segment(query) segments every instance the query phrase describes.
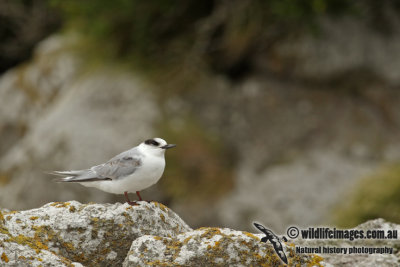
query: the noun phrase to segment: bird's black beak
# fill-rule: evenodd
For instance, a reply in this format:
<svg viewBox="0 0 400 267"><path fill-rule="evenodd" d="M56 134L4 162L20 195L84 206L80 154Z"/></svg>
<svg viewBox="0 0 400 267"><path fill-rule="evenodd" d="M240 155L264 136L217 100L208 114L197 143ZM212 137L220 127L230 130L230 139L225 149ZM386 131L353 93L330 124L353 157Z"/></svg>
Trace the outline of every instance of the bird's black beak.
<svg viewBox="0 0 400 267"><path fill-rule="evenodd" d="M171 148L176 147L176 144L168 144L161 147L163 149L167 149Z"/></svg>

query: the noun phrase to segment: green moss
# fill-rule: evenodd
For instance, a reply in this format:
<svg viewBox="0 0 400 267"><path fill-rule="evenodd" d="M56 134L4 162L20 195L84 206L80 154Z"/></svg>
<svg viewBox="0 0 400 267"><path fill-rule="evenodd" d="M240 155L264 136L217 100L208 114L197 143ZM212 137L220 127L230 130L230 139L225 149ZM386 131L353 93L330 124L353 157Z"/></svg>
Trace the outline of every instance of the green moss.
<svg viewBox="0 0 400 267"><path fill-rule="evenodd" d="M353 227L368 220L378 218L382 218L395 223L400 223L400 164L385 166L369 177L367 177L361 181L353 192L343 199L345 199L337 205L334 214L333 222L339 226L344 227Z"/></svg>

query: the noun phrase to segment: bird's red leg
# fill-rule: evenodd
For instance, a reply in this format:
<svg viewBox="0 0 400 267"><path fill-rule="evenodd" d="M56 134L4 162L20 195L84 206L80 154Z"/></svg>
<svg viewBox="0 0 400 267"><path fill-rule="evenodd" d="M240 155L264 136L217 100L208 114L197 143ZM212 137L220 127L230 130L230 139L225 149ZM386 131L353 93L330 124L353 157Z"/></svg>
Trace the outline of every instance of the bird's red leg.
<svg viewBox="0 0 400 267"><path fill-rule="evenodd" d="M139 201L142 201L142 199L140 195L139 191L136 191L136 193L139 199Z"/></svg>
<svg viewBox="0 0 400 267"><path fill-rule="evenodd" d="M128 196L128 192L126 190L124 193L127 203L132 206L137 205L139 205L135 202L137 201L130 201Z"/></svg>
<svg viewBox="0 0 400 267"><path fill-rule="evenodd" d="M145 201L149 203L153 202L151 201L143 200L140 195L140 192L138 191L136 191L136 193L139 199L139 201Z"/></svg>

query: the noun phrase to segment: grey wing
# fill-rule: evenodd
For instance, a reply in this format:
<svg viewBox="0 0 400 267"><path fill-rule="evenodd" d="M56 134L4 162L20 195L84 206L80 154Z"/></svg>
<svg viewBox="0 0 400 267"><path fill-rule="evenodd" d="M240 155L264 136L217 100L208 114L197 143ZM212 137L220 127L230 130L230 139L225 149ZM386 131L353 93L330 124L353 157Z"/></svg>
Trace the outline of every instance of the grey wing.
<svg viewBox="0 0 400 267"><path fill-rule="evenodd" d="M141 166L142 162L141 158L138 154L124 152L118 155L107 162L103 164L92 167L91 170L96 173L98 177L103 178L118 179L132 174Z"/></svg>
<svg viewBox="0 0 400 267"><path fill-rule="evenodd" d="M95 166L89 169L84 170L72 171L58 171L51 173L55 175L68 176L54 180L57 182L89 182L111 180L121 178L125 176L129 175L133 173L141 166L142 162L140 154L135 150L131 150L122 153L116 156L107 162L103 164Z"/></svg>

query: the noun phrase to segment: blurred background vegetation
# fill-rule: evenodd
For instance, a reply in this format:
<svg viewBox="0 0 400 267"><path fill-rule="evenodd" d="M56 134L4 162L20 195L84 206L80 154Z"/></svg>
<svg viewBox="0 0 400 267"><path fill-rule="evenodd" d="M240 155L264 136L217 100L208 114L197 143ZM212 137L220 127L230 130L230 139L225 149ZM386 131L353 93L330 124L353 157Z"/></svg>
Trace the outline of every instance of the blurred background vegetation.
<svg viewBox="0 0 400 267"><path fill-rule="evenodd" d="M221 196L233 190L235 181L233 170L240 160L239 153L232 142L225 142L222 130L205 130L204 122L196 116L202 109L196 106L197 91L205 90L204 83L199 83L200 78L210 74L224 77L230 83L235 84L255 74L265 77L273 76L278 79L297 80L288 69L259 63L260 56L273 50L282 43L302 35L310 35L320 39L325 34L321 27L321 18L337 19L345 16L363 20L380 34L391 35L395 30L388 21L385 10L388 5L397 16L400 9L400 1L303 0L233 0L176 1L166 0L114 0L81 1L75 0L0 0L0 73L30 59L35 44L54 33L73 33L79 35L80 43L76 49L85 60L89 68L98 65L114 65L143 74L156 84L161 84L156 89L156 95L163 114L157 126L158 132L168 140L179 140L180 155L171 153L168 160L171 167L166 169L166 179L160 180L167 202L179 199L212 203ZM371 218L381 217L399 223L400 170L398 165L391 166L362 181L344 203L339 204L333 220L337 225L352 226ZM360 72L348 72L339 77L330 77L329 85L319 86L320 77L316 77L314 82L304 79L301 84L321 89L334 88L341 93L358 96L374 73L367 69ZM193 104L193 108L186 112L178 127L172 122L168 122L169 112L163 99L176 95ZM212 95L212 90L205 93ZM192 194L193 190L200 193ZM182 178L193 177L189 180Z"/></svg>
<svg viewBox="0 0 400 267"><path fill-rule="evenodd" d="M389 221L396 222L400 222L400 168L398 164L394 165L384 166L373 175L369 176L359 184L357 189L343 200L338 209L334 214L336 224L343 227L353 227L354 225L358 225L368 220L379 218L384 218Z"/></svg>
<svg viewBox="0 0 400 267"><path fill-rule="evenodd" d="M91 1L83 3L79 1L64 1L52 0L51 5L61 10L65 29L78 29L90 43L90 49L96 48L94 58L100 55L126 63L140 70L156 72L153 76L166 80L185 69L186 80L198 74L198 69L219 73L236 80L252 70L252 53L265 48L274 43L299 31L318 31L317 18L324 15L338 16L359 11L351 1L341 0L317 0L285 1L275 0L265 1L261 0L243 1L216 1L212 0L200 1L135 1L118 0L113 2L103 1Z"/></svg>

